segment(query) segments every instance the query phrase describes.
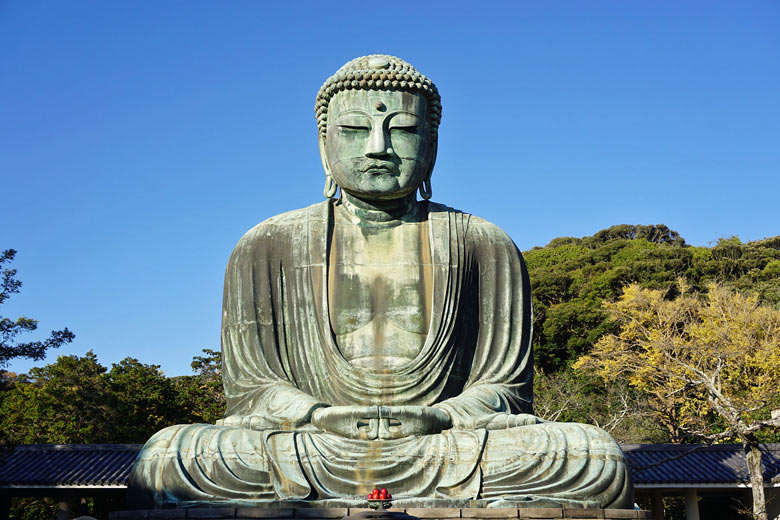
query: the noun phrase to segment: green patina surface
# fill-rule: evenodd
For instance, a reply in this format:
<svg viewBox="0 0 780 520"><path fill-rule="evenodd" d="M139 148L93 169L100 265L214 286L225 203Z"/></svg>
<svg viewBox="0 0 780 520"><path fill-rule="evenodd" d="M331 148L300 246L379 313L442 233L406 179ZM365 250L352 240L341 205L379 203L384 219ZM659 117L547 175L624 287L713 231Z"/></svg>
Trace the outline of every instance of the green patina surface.
<svg viewBox="0 0 780 520"><path fill-rule="evenodd" d="M292 501L358 500L376 486L388 487L396 498L457 504L475 500L486 507L632 507L632 489L621 450L605 432L588 425L542 422L532 414L531 293L524 263L513 241L497 227L475 216L429 201L441 108L437 87L408 64L392 56L376 55L351 60L322 86L315 105L325 177L326 202L280 215L257 225L239 240L227 266L223 307L222 343L227 414L217 425L180 425L160 431L145 445L131 475L131 503L138 507Z"/></svg>

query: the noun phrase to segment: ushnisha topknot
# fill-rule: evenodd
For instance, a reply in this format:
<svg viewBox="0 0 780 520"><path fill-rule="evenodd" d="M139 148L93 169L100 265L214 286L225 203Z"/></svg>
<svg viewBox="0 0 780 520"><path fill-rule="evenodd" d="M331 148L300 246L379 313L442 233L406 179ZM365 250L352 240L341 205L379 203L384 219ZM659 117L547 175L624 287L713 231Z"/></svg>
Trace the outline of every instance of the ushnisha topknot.
<svg viewBox="0 0 780 520"><path fill-rule="evenodd" d="M441 99L436 86L431 80L417 71L411 64L395 56L377 54L355 58L343 66L321 86L316 98L315 110L320 137L324 137L326 133L328 108L329 102L337 92L354 89L373 90L395 90L416 92L425 96L428 102L429 126L431 135L436 138L441 117Z"/></svg>

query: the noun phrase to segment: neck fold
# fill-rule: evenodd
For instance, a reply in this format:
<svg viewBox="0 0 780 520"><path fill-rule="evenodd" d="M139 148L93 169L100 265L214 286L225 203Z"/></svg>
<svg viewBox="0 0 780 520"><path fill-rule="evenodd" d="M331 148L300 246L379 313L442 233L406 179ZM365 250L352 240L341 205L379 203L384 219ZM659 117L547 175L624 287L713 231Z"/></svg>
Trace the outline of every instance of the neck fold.
<svg viewBox="0 0 780 520"><path fill-rule="evenodd" d="M416 193L414 192L400 199L387 200L367 201L353 196L343 191L341 199L341 205L349 214L360 222L372 224L397 223L412 219L416 214Z"/></svg>

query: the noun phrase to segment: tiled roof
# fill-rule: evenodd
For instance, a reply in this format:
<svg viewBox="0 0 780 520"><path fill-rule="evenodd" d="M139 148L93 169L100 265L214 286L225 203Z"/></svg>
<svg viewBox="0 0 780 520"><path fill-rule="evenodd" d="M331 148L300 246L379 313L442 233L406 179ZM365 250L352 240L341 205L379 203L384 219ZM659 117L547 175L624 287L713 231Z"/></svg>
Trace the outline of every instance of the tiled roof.
<svg viewBox="0 0 780 520"><path fill-rule="evenodd" d="M39 445L19 445L6 454L0 453L0 487L111 486L122 487L126 485L130 470L141 445L128 444L58 445L43 444ZM712 484L740 484L750 482L742 446L733 444L706 446L658 444L623 444L623 448L631 468L635 485ZM762 458L765 482L780 481L780 444L763 444L764 453Z"/></svg>
<svg viewBox="0 0 780 520"><path fill-rule="evenodd" d="M125 486L133 463L142 445L130 444L95 444L73 445L39 444L17 446L6 454L0 453L0 488L5 487L108 486Z"/></svg>
<svg viewBox="0 0 780 520"><path fill-rule="evenodd" d="M737 444L712 445L708 446L660 444L625 444L621 446L630 464L635 484L726 484L749 483L750 479L743 447ZM762 444L762 467L765 482L771 482L780 476L780 444L776 443Z"/></svg>

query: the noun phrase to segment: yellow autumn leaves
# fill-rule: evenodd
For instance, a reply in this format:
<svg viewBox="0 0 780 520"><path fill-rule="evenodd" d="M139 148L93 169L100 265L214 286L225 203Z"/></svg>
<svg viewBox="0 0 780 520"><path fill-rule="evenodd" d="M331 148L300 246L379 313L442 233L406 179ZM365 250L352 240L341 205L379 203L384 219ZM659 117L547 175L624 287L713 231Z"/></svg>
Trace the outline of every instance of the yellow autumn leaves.
<svg viewBox="0 0 780 520"><path fill-rule="evenodd" d="M604 306L621 327L617 333L602 336L589 354L579 359L574 368L594 370L607 382L622 378L652 396L659 420L669 428L714 439L751 435L765 427L779 426L771 417L772 410L780 409L780 311L760 304L756 297L735 292L717 284L709 284L703 294L692 292L685 280L680 279L672 291L642 289L634 284L627 286L619 299ZM714 413L722 420L711 421Z"/></svg>

